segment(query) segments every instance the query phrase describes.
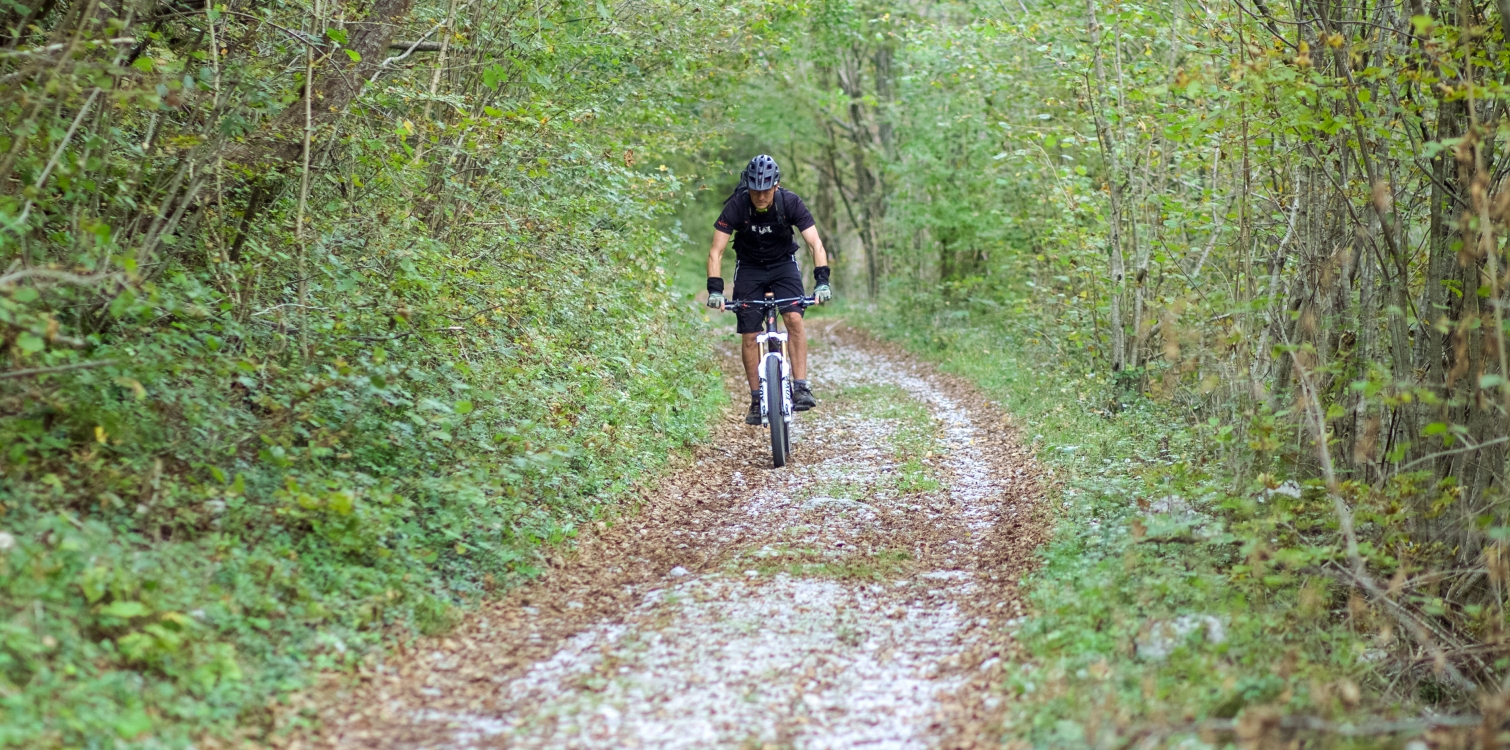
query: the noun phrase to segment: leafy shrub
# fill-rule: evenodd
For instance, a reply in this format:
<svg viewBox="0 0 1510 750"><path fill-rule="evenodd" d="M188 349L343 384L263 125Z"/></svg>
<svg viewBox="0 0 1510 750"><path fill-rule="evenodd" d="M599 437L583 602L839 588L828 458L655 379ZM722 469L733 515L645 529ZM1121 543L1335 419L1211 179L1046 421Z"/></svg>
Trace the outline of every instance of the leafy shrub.
<svg viewBox="0 0 1510 750"><path fill-rule="evenodd" d="M694 149L717 133L683 89L718 87L717 21L697 8L634 2L534 9L411 3L220 5L180 12L127 0L79 7L0 8L11 52L0 62L0 421L0 746L186 745L201 737L270 733L289 715L276 704L320 669L350 669L388 640L447 627L456 606L539 572L552 549L623 510L635 483L701 434L722 389L697 335L670 300L658 221L684 190L676 175L634 156ZM691 137L659 129L671 121L707 135Z"/></svg>

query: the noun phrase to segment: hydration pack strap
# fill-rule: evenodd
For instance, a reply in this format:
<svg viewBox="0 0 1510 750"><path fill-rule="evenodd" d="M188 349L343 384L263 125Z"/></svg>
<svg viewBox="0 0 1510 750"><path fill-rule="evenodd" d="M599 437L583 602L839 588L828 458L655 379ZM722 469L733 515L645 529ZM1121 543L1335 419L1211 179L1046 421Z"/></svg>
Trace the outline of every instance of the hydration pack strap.
<svg viewBox="0 0 1510 750"><path fill-rule="evenodd" d="M773 203L776 213L777 221L780 226L787 227L791 226L787 220L784 195L790 193L784 188L778 187L773 198ZM724 201L726 203L739 197L743 193L747 198L749 191L746 174L741 173L740 181L731 195Z"/></svg>

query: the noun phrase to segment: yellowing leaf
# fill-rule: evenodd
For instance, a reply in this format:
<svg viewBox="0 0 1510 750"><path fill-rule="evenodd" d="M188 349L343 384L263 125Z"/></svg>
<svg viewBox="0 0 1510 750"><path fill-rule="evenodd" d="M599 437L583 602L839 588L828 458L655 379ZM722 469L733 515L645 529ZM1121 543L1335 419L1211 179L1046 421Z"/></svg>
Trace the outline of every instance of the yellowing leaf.
<svg viewBox="0 0 1510 750"><path fill-rule="evenodd" d="M199 624L190 617L182 613L176 612L166 612L161 615L161 619L165 622L170 622L182 628L190 628Z"/></svg>
<svg viewBox="0 0 1510 750"><path fill-rule="evenodd" d="M114 380L117 384L131 389L134 395L137 400L143 400L147 396L145 389L140 382L133 378L119 377Z"/></svg>
<svg viewBox="0 0 1510 750"><path fill-rule="evenodd" d="M118 601L110 604L101 609L101 614L126 619L146 615L149 611L142 603L134 601Z"/></svg>
<svg viewBox="0 0 1510 750"><path fill-rule="evenodd" d="M110 572L107 568L96 566L85 571L79 582L80 587L87 601L92 604L99 601L106 591L107 581Z"/></svg>

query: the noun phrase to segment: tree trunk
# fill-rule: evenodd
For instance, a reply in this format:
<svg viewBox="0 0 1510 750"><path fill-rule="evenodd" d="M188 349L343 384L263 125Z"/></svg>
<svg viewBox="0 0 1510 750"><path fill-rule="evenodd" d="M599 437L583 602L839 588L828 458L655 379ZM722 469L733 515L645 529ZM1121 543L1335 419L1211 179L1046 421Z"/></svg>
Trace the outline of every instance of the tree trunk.
<svg viewBox="0 0 1510 750"><path fill-rule="evenodd" d="M396 32L410 13L414 0L375 0L365 19L347 25L348 43L342 51L328 46L324 51L325 57L316 70L316 79L313 84L312 128L316 130L340 116L360 94L366 82L378 74ZM302 153L302 139L305 126L304 102L293 102L257 136L228 151L225 158L227 162L247 165L268 164L282 170L297 163ZM360 59L354 61L344 50L356 51Z"/></svg>
<svg viewBox="0 0 1510 750"><path fill-rule="evenodd" d="M1126 335L1122 322L1121 299L1123 292L1125 272L1121 233L1122 201L1120 178L1122 173L1117 154L1117 147L1103 111L1107 84L1101 49L1101 26L1097 22L1095 0L1087 0L1087 23L1094 51L1094 73L1098 90L1093 93L1091 105L1108 178L1110 205L1109 228L1109 267L1110 275L1109 306L1112 364L1113 372L1122 372L1126 366Z"/></svg>

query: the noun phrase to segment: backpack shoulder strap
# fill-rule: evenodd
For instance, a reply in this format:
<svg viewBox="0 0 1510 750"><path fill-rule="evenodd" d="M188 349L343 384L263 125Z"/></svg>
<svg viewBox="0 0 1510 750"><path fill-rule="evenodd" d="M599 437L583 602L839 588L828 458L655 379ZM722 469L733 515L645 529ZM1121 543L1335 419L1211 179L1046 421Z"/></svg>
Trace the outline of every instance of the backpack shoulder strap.
<svg viewBox="0 0 1510 750"><path fill-rule="evenodd" d="M783 188L778 188L774 200L778 224L783 227L789 227L786 215L785 206L786 201L785 195L790 192Z"/></svg>

